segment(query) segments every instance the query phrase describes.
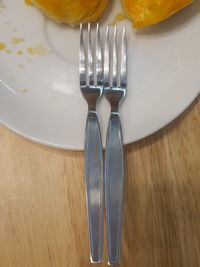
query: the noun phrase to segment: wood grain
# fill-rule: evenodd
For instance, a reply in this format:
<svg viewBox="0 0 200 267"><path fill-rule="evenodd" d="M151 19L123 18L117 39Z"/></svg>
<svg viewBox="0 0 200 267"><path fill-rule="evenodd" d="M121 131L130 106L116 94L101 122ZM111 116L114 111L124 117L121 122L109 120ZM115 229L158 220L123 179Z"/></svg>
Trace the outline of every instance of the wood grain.
<svg viewBox="0 0 200 267"><path fill-rule="evenodd" d="M124 222L122 259L121 266L144 267L193 267L200 266L200 96L179 118L159 132L145 139L125 147L126 172L125 183ZM0 257L0 267L81 267L92 266L89 262L83 174L83 152L63 151L46 147L24 139L2 126L0 130ZM107 266L106 248L104 249L104 262L98 266Z"/></svg>

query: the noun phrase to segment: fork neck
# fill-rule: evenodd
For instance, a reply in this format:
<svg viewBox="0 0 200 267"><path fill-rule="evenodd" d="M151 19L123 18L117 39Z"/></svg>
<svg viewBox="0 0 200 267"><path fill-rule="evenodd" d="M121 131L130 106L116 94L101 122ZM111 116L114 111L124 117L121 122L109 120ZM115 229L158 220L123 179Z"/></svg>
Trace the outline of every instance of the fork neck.
<svg viewBox="0 0 200 267"><path fill-rule="evenodd" d="M92 115L91 116L97 113L96 108L96 106L88 106L88 115Z"/></svg>
<svg viewBox="0 0 200 267"><path fill-rule="evenodd" d="M111 106L111 114L115 115L113 114L119 114L119 104L114 104L116 105Z"/></svg>

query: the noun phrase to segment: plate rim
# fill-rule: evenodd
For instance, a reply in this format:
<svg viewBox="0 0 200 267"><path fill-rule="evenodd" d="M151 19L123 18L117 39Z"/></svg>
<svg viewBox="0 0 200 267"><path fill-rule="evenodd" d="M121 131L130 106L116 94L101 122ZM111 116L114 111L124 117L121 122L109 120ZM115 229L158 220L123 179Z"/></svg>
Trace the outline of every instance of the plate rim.
<svg viewBox="0 0 200 267"><path fill-rule="evenodd" d="M35 143L46 146L52 148L63 150L74 151L79 151L81 152L85 150L83 148L73 147L62 145L55 144L47 141L43 141L24 133L19 130L16 129L12 126L5 122L0 118L0 124L20 136ZM146 134L142 134L144 135L140 137L135 139L135 140L128 142L124 142L124 146L127 145L131 144L150 136L156 133L167 126L171 123L175 121L179 116L191 106L198 97L200 94L200 88L192 97L190 101L187 102L187 104L185 104L181 110L174 115L158 127ZM102 148L105 149L105 147Z"/></svg>

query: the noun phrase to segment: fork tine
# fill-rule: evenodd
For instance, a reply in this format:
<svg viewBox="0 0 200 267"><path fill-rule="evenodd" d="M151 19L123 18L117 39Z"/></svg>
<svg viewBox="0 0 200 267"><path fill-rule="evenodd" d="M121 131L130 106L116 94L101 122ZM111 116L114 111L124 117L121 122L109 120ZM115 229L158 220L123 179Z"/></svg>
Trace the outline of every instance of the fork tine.
<svg viewBox="0 0 200 267"><path fill-rule="evenodd" d="M104 78L103 76L104 80L104 87L109 87L110 85L110 59L109 38L109 26L107 26L106 31L105 40L104 57Z"/></svg>
<svg viewBox="0 0 200 267"><path fill-rule="evenodd" d="M120 71L120 87L125 88L126 88L127 82L127 51L126 34L126 28L124 25L123 29L122 38L121 48Z"/></svg>
<svg viewBox="0 0 200 267"><path fill-rule="evenodd" d="M117 80L118 70L117 72L118 66L117 68L118 64L118 59L117 42L117 26L115 23L113 38L113 43L112 48L113 46L112 59L112 87L117 87Z"/></svg>
<svg viewBox="0 0 200 267"><path fill-rule="evenodd" d="M103 71L102 60L102 56L101 43L100 36L99 23L97 23L96 32L96 63L95 61L96 65L95 67L96 71L94 81L95 85L98 86L96 85L100 85L102 84L103 76Z"/></svg>
<svg viewBox="0 0 200 267"><path fill-rule="evenodd" d="M85 53L84 47L83 32L83 27L81 23L80 26L80 43L79 60L79 69L80 79L80 83L81 85L85 85L86 83L86 70Z"/></svg>
<svg viewBox="0 0 200 267"><path fill-rule="evenodd" d="M92 24L88 23L88 30L87 47L88 51L87 52L87 78L86 76L87 81L87 85L92 85L94 83L93 66L93 55L92 46L91 29L91 25Z"/></svg>

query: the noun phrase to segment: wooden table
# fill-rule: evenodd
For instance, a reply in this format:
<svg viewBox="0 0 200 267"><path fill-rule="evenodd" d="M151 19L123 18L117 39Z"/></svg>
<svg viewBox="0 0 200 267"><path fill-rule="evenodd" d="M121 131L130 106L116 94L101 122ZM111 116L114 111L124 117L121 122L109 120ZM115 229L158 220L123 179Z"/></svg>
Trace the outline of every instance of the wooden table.
<svg viewBox="0 0 200 267"><path fill-rule="evenodd" d="M200 266L200 96L180 117L162 130L147 138L125 147L125 193L123 243L121 266L128 267L193 267ZM86 219L83 171L83 152L64 151L43 146L24 139L2 126L0 132L0 267L77 267L94 266L89 263L88 240ZM104 254L104 262L98 266L107 266L106 248Z"/></svg>

